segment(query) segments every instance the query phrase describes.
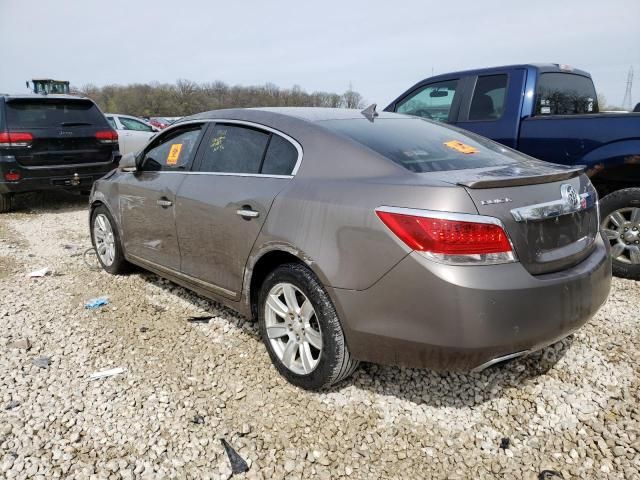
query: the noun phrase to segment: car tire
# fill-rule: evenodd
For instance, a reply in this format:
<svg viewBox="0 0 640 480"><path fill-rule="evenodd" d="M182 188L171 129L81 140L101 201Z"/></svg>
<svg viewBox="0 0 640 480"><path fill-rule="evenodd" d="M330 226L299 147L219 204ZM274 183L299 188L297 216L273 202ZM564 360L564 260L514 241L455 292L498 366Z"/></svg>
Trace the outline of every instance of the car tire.
<svg viewBox="0 0 640 480"><path fill-rule="evenodd" d="M300 264L291 263L279 266L267 276L261 286L258 298L258 321L261 336L274 365L281 375L292 384L307 390L317 390L328 387L350 376L358 366L359 362L351 357L336 310L328 294L311 270ZM279 304L273 304L273 297L280 300ZM294 300L290 300L292 291Z"/></svg>
<svg viewBox="0 0 640 480"><path fill-rule="evenodd" d="M126 273L129 269L129 264L125 259L120 237L116 223L106 207L101 205L92 210L91 216L90 227L91 239L98 261L104 270L112 274L117 274Z"/></svg>
<svg viewBox="0 0 640 480"><path fill-rule="evenodd" d="M640 280L640 188L626 188L606 195L600 202L600 212L602 220L601 229L605 237L610 241L613 272L615 276L632 279Z"/></svg>
<svg viewBox="0 0 640 480"><path fill-rule="evenodd" d="M5 213L10 211L12 206L12 198L10 194L0 194L0 213Z"/></svg>

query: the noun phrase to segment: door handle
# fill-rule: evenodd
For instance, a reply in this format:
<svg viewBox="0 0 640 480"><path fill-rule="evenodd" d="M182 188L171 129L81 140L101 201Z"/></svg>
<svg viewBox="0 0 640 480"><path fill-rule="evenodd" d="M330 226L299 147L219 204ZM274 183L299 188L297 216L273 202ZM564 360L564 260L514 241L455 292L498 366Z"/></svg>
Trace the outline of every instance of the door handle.
<svg viewBox="0 0 640 480"><path fill-rule="evenodd" d="M261 214L257 211L249 209L240 209L235 213L240 216L247 220L253 218L257 218Z"/></svg>
<svg viewBox="0 0 640 480"><path fill-rule="evenodd" d="M157 205L158 205L164 208L167 208L173 205L173 202L165 198L162 198L157 200Z"/></svg>

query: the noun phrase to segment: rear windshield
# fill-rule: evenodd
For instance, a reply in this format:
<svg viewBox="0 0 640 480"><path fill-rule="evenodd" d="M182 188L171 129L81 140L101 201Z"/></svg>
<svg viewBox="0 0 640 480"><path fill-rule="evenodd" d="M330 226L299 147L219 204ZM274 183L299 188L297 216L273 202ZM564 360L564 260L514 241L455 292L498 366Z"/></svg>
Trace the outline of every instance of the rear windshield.
<svg viewBox="0 0 640 480"><path fill-rule="evenodd" d="M41 128L67 126L81 126L94 125L106 128L107 122L103 115L93 103L88 101L63 100L59 101L34 99L30 100L14 100L6 103L7 123L10 129L21 128Z"/></svg>
<svg viewBox="0 0 640 480"><path fill-rule="evenodd" d="M550 115L566 115L598 113L597 97L593 83L590 78L579 75L567 73L543 73L539 77L536 93L536 103L535 114L539 116Z"/></svg>
<svg viewBox="0 0 640 480"><path fill-rule="evenodd" d="M334 120L318 122L339 134L353 139L407 169L418 173L469 169L510 164L521 160L525 157L494 142L458 129L419 118L378 118L373 122L363 119Z"/></svg>

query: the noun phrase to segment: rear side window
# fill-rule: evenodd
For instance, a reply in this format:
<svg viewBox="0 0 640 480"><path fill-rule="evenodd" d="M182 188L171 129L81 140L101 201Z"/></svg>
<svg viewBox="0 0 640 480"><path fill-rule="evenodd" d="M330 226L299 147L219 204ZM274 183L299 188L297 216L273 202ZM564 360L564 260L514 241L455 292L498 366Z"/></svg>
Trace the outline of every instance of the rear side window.
<svg viewBox="0 0 640 480"><path fill-rule="evenodd" d="M64 100L60 101L40 99L30 100L15 100L6 102L6 109L7 121L9 128L54 128L62 126L93 126L106 127L107 123L105 117L92 102L86 101Z"/></svg>
<svg viewBox="0 0 640 480"><path fill-rule="evenodd" d="M261 162L270 137L270 133L242 126L230 124L216 124L206 142L200 163L199 170L205 172L238 173L256 174L260 172Z"/></svg>
<svg viewBox="0 0 640 480"><path fill-rule="evenodd" d="M113 117L109 116L106 117L106 118L108 122L112 129L117 130L117 126Z"/></svg>
<svg viewBox="0 0 640 480"><path fill-rule="evenodd" d="M278 135L272 134L264 160L262 168L260 173L274 175L291 175L298 158L298 151L290 142Z"/></svg>
<svg viewBox="0 0 640 480"><path fill-rule="evenodd" d="M152 127L142 122L137 120L124 117L120 117L119 119L125 130L129 130L149 132L153 131Z"/></svg>
<svg viewBox="0 0 640 480"><path fill-rule="evenodd" d="M540 116L549 115L567 115L597 113L598 109L597 98L594 85L590 78L579 75L567 73L542 73L539 77L536 92L535 114Z"/></svg>
<svg viewBox="0 0 640 480"><path fill-rule="evenodd" d="M152 148L146 151L144 157L142 164L142 170L147 171L176 171L185 170L188 166L196 150L200 137L202 126L198 125L182 129L175 130L160 138L153 144Z"/></svg>
<svg viewBox="0 0 640 480"><path fill-rule="evenodd" d="M449 117L450 110L456 95L458 80L450 80L442 82L431 84L423 88L401 101L396 108L396 112L412 115L443 122L447 122Z"/></svg>
<svg viewBox="0 0 640 480"><path fill-rule="evenodd" d="M497 75L479 76L476 83L469 112L468 120L473 121L496 120L502 116L504 109L508 75L504 74Z"/></svg>
<svg viewBox="0 0 640 480"><path fill-rule="evenodd" d="M343 136L350 138L409 170L416 173L469 169L510 164L526 158L520 154L479 136L472 135L459 129L415 118L380 118L372 122L364 119L359 119L323 121L318 123Z"/></svg>

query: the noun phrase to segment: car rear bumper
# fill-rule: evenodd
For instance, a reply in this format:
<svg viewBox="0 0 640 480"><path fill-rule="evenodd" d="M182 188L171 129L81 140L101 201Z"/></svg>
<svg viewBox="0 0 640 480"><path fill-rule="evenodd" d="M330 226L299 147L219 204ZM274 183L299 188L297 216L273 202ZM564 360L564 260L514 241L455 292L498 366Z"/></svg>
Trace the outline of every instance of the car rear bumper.
<svg viewBox="0 0 640 480"><path fill-rule="evenodd" d="M435 263L414 252L406 257L372 287L361 291L329 288L343 322L348 344L354 357L360 360L378 363L432 368L438 370L472 370L505 356L524 354L558 341L580 327L597 312L608 296L611 279L611 263L608 256L608 248L598 234L595 248L589 257L570 269L555 273L533 276L519 263L485 266L449 266Z"/></svg>
<svg viewBox="0 0 640 480"><path fill-rule="evenodd" d="M0 193L20 193L56 189L90 189L93 183L110 171L117 167L117 161L83 164L46 167L24 167L18 163L11 156L1 156L0 161ZM16 172L20 174L20 180L11 182L5 181L6 172Z"/></svg>

